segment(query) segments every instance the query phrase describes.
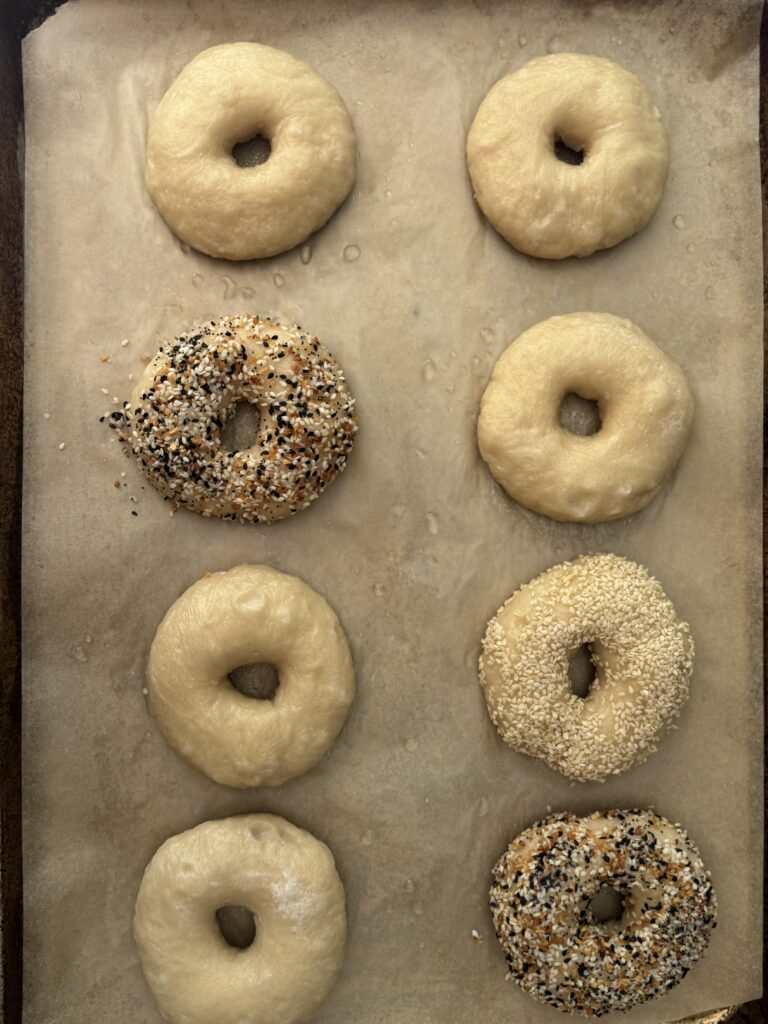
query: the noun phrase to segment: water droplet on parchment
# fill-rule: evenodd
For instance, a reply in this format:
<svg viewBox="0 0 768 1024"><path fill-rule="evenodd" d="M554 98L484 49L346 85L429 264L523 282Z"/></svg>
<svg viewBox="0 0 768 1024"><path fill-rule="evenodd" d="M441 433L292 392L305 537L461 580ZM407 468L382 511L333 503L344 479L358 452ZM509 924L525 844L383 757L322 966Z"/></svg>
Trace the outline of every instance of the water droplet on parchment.
<svg viewBox="0 0 768 1024"><path fill-rule="evenodd" d="M436 367L431 358L426 358L423 363L422 374L424 381L428 383L435 379L436 371Z"/></svg>
<svg viewBox="0 0 768 1024"><path fill-rule="evenodd" d="M696 248L695 243L691 241L687 243L685 247L685 251L690 254L694 252Z"/></svg>
<svg viewBox="0 0 768 1024"><path fill-rule="evenodd" d="M282 287L285 281L285 279L282 274L276 272L273 276L273 280L276 287Z"/></svg>
<svg viewBox="0 0 768 1024"><path fill-rule="evenodd" d="M366 830L361 837L361 841L362 845L367 847L372 845L374 839L373 834L370 830Z"/></svg>
<svg viewBox="0 0 768 1024"><path fill-rule="evenodd" d="M438 535L440 526L438 514L433 512L427 512L427 520L428 532L432 535Z"/></svg>
<svg viewBox="0 0 768 1024"><path fill-rule="evenodd" d="M249 299L254 297L255 291L253 287L249 286L245 286L240 290L242 290L242 294L245 298Z"/></svg>
<svg viewBox="0 0 768 1024"><path fill-rule="evenodd" d="M199 288L203 280L203 276L198 273L192 274L192 282L194 287Z"/></svg>
<svg viewBox="0 0 768 1024"><path fill-rule="evenodd" d="M518 45L522 48L526 46L528 41L526 35L521 33L518 37Z"/></svg>
<svg viewBox="0 0 768 1024"><path fill-rule="evenodd" d="M707 286L705 289L705 296L709 301L714 297L714 290L712 286Z"/></svg>
<svg viewBox="0 0 768 1024"><path fill-rule="evenodd" d="M373 592L375 596L380 597L385 593L385 588L383 584L377 581L373 586Z"/></svg>
<svg viewBox="0 0 768 1024"><path fill-rule="evenodd" d="M675 215L672 222L674 227L678 230L683 230L685 227L685 223L684 218L680 215Z"/></svg>
<svg viewBox="0 0 768 1024"><path fill-rule="evenodd" d="M302 264L307 265L311 261L312 255L312 247L310 243L305 243L300 250L300 260Z"/></svg>
<svg viewBox="0 0 768 1024"><path fill-rule="evenodd" d="M223 297L225 300L229 300L235 297L237 291L237 287L235 281L227 275L222 275L222 281L225 286Z"/></svg>
<svg viewBox="0 0 768 1024"><path fill-rule="evenodd" d="M80 644L75 644L70 651L71 655L77 662L83 663L88 660L88 654Z"/></svg>
<svg viewBox="0 0 768 1024"><path fill-rule="evenodd" d="M345 246L343 252L343 257L345 261L349 263L356 262L359 258L361 254L360 248L357 245L352 244Z"/></svg>
<svg viewBox="0 0 768 1024"><path fill-rule="evenodd" d="M418 743L414 738L410 738L406 740L404 745L406 750L410 753L415 752L418 748Z"/></svg>

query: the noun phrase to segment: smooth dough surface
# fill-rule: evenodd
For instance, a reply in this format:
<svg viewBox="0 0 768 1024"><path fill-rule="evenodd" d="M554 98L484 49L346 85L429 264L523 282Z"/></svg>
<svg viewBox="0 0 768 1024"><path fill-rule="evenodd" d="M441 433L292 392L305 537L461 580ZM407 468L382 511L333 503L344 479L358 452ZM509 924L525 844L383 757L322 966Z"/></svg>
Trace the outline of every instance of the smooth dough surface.
<svg viewBox="0 0 768 1024"><path fill-rule="evenodd" d="M165 1018L175 1024L298 1024L311 1018L331 990L343 963L346 937L345 895L330 849L317 838L278 816L253 814L206 822L167 840L154 855L143 876L135 908L134 933L145 978ZM226 906L244 906L254 914L257 936L245 950L228 945L219 930L215 911Z"/></svg>
<svg viewBox="0 0 768 1024"><path fill-rule="evenodd" d="M275 786L310 770L334 743L345 721L354 696L355 680L348 642L336 614L323 597L299 579L263 565L240 565L226 572L211 573L196 582L171 606L158 628L150 650L148 670L149 705L168 741L183 758L217 782L236 787ZM238 667L260 663L272 664L278 670L279 686L271 701L247 697L233 687L227 675Z"/></svg>
<svg viewBox="0 0 768 1024"><path fill-rule="evenodd" d="M586 255L614 245L644 228L660 202L668 171L669 153L667 135L659 112L645 86L635 75L608 59L583 54L561 53L536 58L495 84L480 105L467 137L468 167L477 202L497 231L518 250L533 256L552 259ZM566 164L555 155L556 140L583 154L582 164Z"/></svg>
<svg viewBox="0 0 768 1024"><path fill-rule="evenodd" d="M592 554L553 567L516 591L489 622L481 645L480 680L491 719L505 742L520 752L543 759L552 768L578 781L602 780L648 759L688 699L694 652L688 624L680 620L660 584L638 564L611 554ZM584 645L588 645L596 675L585 699L572 693L568 670L571 658Z"/></svg>
<svg viewBox="0 0 768 1024"><path fill-rule="evenodd" d="M237 260L269 257L297 246L328 220L352 188L355 178L356 138L349 114L336 88L309 65L279 50L256 43L242 42L213 46L195 57L181 72L155 110L148 130L145 180L151 196L171 229L190 246L211 256ZM231 153L235 145L259 134L269 139L272 148L267 162L253 167L239 167Z"/></svg>
<svg viewBox="0 0 768 1024"><path fill-rule="evenodd" d="M594 523L624 518L642 509L657 495L679 460L689 438L693 420L693 399L683 372L636 324L610 314L589 312L552 317L528 329L507 348L497 362L482 398L478 426L478 442L481 454L499 483L520 504L557 520ZM561 403L569 392L598 403L602 427L589 437L573 434L559 425Z"/></svg>

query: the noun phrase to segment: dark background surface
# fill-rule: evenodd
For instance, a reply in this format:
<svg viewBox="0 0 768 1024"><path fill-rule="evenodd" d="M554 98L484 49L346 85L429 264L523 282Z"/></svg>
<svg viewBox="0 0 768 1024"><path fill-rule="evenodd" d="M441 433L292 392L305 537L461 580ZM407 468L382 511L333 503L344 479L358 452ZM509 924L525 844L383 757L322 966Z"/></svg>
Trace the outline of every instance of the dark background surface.
<svg viewBox="0 0 768 1024"><path fill-rule="evenodd" d="M0 451L4 452L0 464L0 1008L0 1020L6 1024L20 1024L22 1017L22 941L23 937L20 720L21 710L20 641L21 500L22 459L23 335L23 116L20 41L26 33L40 23L60 5L60 0L0 0ZM760 142L762 175L764 275L768 260L765 227L768 213L768 20L764 5L760 44ZM768 1020L768 1004L765 996L741 1009L734 1020L754 1024ZM768 988L768 945L764 940L763 965L764 993ZM764 512L768 505L768 476L764 468ZM764 875L764 923L768 898L768 876ZM764 452L764 467L768 460L768 440ZM764 567L764 596L768 579ZM766 701L766 726L768 730L768 705Z"/></svg>

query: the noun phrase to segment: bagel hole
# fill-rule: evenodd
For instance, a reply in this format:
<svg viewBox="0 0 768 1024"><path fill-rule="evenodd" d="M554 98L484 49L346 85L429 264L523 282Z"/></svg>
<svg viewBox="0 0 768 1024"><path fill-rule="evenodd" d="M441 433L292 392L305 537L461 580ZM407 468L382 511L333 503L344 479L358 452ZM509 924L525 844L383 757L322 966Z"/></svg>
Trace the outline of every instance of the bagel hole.
<svg viewBox="0 0 768 1024"><path fill-rule="evenodd" d="M249 909L241 905L226 905L216 910L215 916L220 933L229 946L239 949L246 949L253 944L256 934L256 924L254 915Z"/></svg>
<svg viewBox="0 0 768 1024"><path fill-rule="evenodd" d="M559 421L561 428L570 433L579 436L591 436L595 434L601 429L602 424L598 402L586 399L574 392L570 392L565 395L560 406Z"/></svg>
<svg viewBox="0 0 768 1024"><path fill-rule="evenodd" d="M232 156L239 167L248 168L266 163L271 154L271 144L269 139L259 133L251 138L238 143L232 148Z"/></svg>
<svg viewBox="0 0 768 1024"><path fill-rule="evenodd" d="M570 683L571 694L583 699L588 697L596 676L596 670L592 658L592 651L589 644L583 644L572 654L568 668L568 676Z"/></svg>
<svg viewBox="0 0 768 1024"><path fill-rule="evenodd" d="M585 149L570 146L560 135L556 134L554 138L553 148L555 157L560 161L570 165L577 166L583 163L585 156Z"/></svg>
<svg viewBox="0 0 768 1024"><path fill-rule="evenodd" d="M276 667L268 663L256 663L235 668L230 672L228 677L231 684L237 691L249 698L263 700L273 700L279 686L279 675Z"/></svg>
<svg viewBox="0 0 768 1024"><path fill-rule="evenodd" d="M601 887L589 903L588 910L594 922L605 923L620 921L625 910L625 899L621 892L609 885Z"/></svg>
<svg viewBox="0 0 768 1024"><path fill-rule="evenodd" d="M228 452L244 451L254 446L258 434L260 423L259 407L247 401L238 401L235 406L234 411L230 412L221 432L221 445Z"/></svg>

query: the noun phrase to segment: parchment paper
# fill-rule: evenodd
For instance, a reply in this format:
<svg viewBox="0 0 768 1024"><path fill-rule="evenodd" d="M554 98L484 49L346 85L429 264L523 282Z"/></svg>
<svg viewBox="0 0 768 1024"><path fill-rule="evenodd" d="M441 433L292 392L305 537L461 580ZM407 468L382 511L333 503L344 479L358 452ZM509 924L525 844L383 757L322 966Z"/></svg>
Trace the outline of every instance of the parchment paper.
<svg viewBox="0 0 768 1024"><path fill-rule="evenodd" d="M29 36L24 47L27 197L24 769L26 1019L30 1024L155 1023L160 1019L139 969L131 937L132 906L143 868L163 839L208 818L259 809L283 814L330 843L347 888L350 930L344 975L317 1020L323 1024L527 1024L564 1019L505 982L504 962L486 909L490 867L509 839L549 810L649 805L687 827L713 873L720 899L719 925L707 956L675 992L630 1014L630 1022L658 1022L754 997L760 989L761 741L760 591L761 273L757 99L759 2L661 3L374 2L78 0ZM241 526L169 511L98 421L142 369L141 356L202 318L249 310L284 317L316 332L338 357L358 398L361 428L349 469L311 509L272 527ZM475 674L485 621L517 586L556 562L589 550L618 552L650 567L692 628L698 650L692 696L679 725L647 764L603 785L576 785L502 745L489 720ZM266 562L305 579L327 597L342 618L354 651L360 692L336 747L312 773L278 789L238 792L211 783L176 758L145 710L144 667L154 629L169 605L197 576L245 561ZM359 182L349 200L307 250L237 266L185 251L158 216L141 181L147 117L185 62L207 45L257 39L308 60L340 88L360 139ZM477 455L474 430L479 398L499 354L520 331L551 314L601 309L636 320L687 372L698 404L695 433L673 482L647 510L630 520L596 528L556 524L508 501ZM648 229L624 245L583 261L544 263L517 254L497 236L473 204L462 153L466 129L491 83L535 55L566 48L612 57L642 76L662 110L672 141L671 174L659 212Z"/></svg>

